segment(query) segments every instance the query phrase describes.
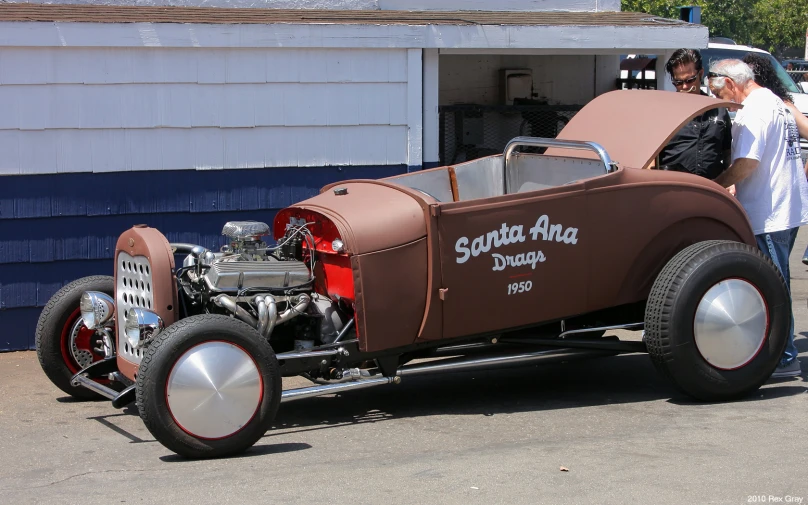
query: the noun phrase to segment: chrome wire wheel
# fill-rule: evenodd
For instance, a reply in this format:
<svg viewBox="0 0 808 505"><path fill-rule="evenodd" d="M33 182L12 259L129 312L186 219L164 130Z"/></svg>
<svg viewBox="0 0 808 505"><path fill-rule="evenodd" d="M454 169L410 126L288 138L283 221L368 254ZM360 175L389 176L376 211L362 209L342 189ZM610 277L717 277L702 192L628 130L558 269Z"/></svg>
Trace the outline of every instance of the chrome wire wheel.
<svg viewBox="0 0 808 505"><path fill-rule="evenodd" d="M231 436L239 431L252 420L261 403L263 387L261 376L254 360L244 349L230 342L209 341L191 348L180 357L170 372L166 388L166 400L172 416L179 426L189 434L202 439L219 439Z"/></svg>
<svg viewBox="0 0 808 505"><path fill-rule="evenodd" d="M711 365L722 370L733 370L744 366L754 359L760 351L765 342L769 324L768 308L759 290L749 282L743 279L736 278L721 281L711 287L703 296L697 307L694 323L694 336L697 347L703 358Z"/></svg>

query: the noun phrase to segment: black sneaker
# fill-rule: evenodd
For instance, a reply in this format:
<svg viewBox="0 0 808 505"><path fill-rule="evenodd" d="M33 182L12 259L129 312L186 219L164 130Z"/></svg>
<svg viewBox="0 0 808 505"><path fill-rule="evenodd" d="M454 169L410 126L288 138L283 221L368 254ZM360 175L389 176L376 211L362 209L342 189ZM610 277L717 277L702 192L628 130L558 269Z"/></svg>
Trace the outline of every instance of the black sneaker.
<svg viewBox="0 0 808 505"><path fill-rule="evenodd" d="M775 370L771 377L772 378L781 378L796 377L801 375L801 370L800 363L798 359L794 359L786 365L780 364Z"/></svg>

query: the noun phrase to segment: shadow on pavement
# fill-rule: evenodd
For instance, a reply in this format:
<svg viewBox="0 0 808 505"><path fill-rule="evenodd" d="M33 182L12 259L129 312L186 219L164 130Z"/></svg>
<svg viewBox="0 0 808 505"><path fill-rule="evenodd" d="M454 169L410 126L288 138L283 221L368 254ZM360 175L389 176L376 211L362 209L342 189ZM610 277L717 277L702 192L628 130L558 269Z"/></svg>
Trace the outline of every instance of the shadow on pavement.
<svg viewBox="0 0 808 505"><path fill-rule="evenodd" d="M111 401L105 398L101 397L95 399L90 400L84 399L78 399L71 396L63 396L55 399L59 403L64 403L68 404L73 403L91 403L108 402Z"/></svg>
<svg viewBox="0 0 808 505"><path fill-rule="evenodd" d="M137 408L132 404L120 410L116 410L117 413L107 415L97 416L86 418L89 420L93 420L98 422L107 428L117 433L130 440L130 443L153 443L157 441L153 439L144 440L117 425L109 420L117 417L132 416L139 416Z"/></svg>
<svg viewBox="0 0 808 505"><path fill-rule="evenodd" d="M282 404L273 427L277 432L269 431L265 437L281 434L323 430L344 425L381 422L389 419L441 415L468 415L491 416L515 413L637 403L661 400L677 405L705 405L678 391L655 370L647 355L636 354L615 357L495 371L458 373L404 379L400 385L388 385L327 397L313 398ZM781 386L770 386L741 401L762 401L804 393L807 389L801 385L785 384Z"/></svg>
<svg viewBox="0 0 808 505"><path fill-rule="evenodd" d="M229 460L285 453L309 449L313 446L305 443L283 443L279 444L255 445L243 453L236 455L225 458ZM175 454L160 456L159 460L169 463L191 463L196 462L199 460L189 459Z"/></svg>
<svg viewBox="0 0 808 505"><path fill-rule="evenodd" d="M659 374L646 354L629 354L613 357L571 361L567 363L484 371L449 373L418 377L405 377L400 385L387 385L330 396L303 399L281 404L274 424L264 437L328 429L346 425L383 422L391 419L451 415L491 416L516 413L638 403L663 400L678 406L711 405L696 401L675 389L672 384ZM808 371L808 358L802 358L803 376L771 383L739 402L759 402L804 393L807 389L803 384ZM114 424L114 417L138 415L137 408L133 404L112 414L91 418L135 443L156 442L152 439L144 440ZM283 444L256 447L244 456L250 456L303 449L294 447L305 444ZM808 339L797 339L800 347L808 347ZM173 462L172 457L166 456L165 461Z"/></svg>
<svg viewBox="0 0 808 505"><path fill-rule="evenodd" d="M807 338L795 338L795 345L798 349L800 353L808 352L808 332L801 332L796 335L802 336Z"/></svg>

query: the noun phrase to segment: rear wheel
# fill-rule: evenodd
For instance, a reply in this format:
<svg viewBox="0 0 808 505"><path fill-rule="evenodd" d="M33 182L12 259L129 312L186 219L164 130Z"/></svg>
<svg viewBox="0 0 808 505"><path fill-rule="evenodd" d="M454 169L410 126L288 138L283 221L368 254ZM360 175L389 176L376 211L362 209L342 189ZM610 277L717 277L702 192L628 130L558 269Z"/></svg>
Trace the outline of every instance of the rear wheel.
<svg viewBox="0 0 808 505"><path fill-rule="evenodd" d="M191 458L212 458L232 455L244 451L256 443L269 428L279 407L282 387L278 363L268 342L251 326L227 316L206 314L186 318L170 326L151 343L140 366L137 378L137 406L145 425L160 443L177 454Z"/></svg>
<svg viewBox="0 0 808 505"><path fill-rule="evenodd" d="M113 296L114 286L114 278L109 276L91 276L76 280L66 285L54 294L43 309L38 321L35 334L37 355L42 369L54 385L66 393L78 399L102 399L101 396L85 388L72 386L70 380L73 375L91 364L104 358L104 354L96 350L101 346L95 331L85 328L79 307L81 295L86 291L98 291Z"/></svg>
<svg viewBox="0 0 808 505"><path fill-rule="evenodd" d="M725 241L709 241L695 244L678 253L665 267L655 281L646 307L645 324L645 343L655 366L681 390L699 400L712 401L730 400L745 396L760 387L772 374L784 350L790 326L790 300L784 280L774 264L755 247L740 243Z"/></svg>

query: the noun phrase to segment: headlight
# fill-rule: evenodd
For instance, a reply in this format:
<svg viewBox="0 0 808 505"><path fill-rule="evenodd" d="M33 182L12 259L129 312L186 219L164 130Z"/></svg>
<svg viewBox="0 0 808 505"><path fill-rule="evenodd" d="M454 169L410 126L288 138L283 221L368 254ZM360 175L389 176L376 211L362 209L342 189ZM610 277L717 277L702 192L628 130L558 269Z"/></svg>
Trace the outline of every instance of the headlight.
<svg viewBox="0 0 808 505"><path fill-rule="evenodd" d="M96 329L101 327L111 319L114 314L114 302L112 298L106 294L101 292L88 291L83 293L80 300L80 308L84 325L89 329Z"/></svg>
<svg viewBox="0 0 808 505"><path fill-rule="evenodd" d="M158 335L164 327L162 319L155 313L148 310L137 308L130 309L126 319L124 330L129 342L135 349L145 345Z"/></svg>

